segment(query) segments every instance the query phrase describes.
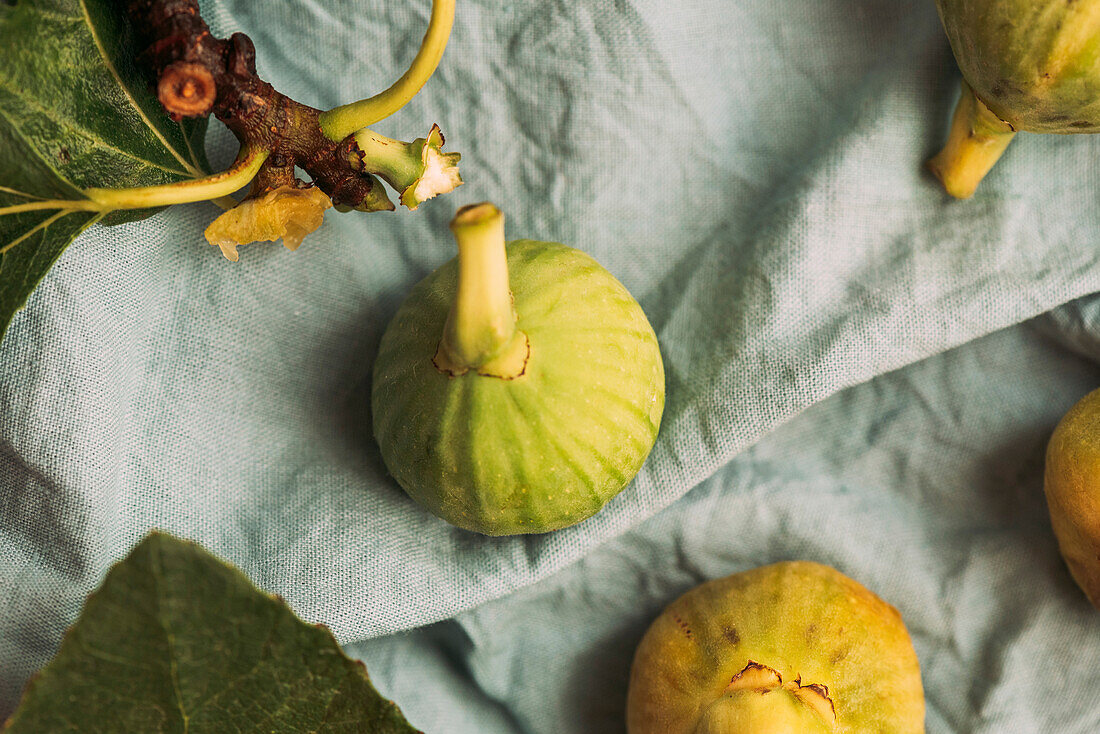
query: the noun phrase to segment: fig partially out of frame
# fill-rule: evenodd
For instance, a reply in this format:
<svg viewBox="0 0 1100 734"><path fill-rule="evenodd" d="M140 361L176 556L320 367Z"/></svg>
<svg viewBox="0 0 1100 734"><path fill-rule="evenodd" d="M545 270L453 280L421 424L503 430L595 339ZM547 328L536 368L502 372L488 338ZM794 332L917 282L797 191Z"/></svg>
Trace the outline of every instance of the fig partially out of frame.
<svg viewBox="0 0 1100 734"><path fill-rule="evenodd" d="M1100 390L1094 390L1075 404L1059 423L1047 446L1044 485L1053 527L1061 553L1074 579L1095 607L1100 610Z"/></svg>
<svg viewBox="0 0 1100 734"><path fill-rule="evenodd" d="M923 731L924 703L918 660L898 611L849 577L829 567L809 562L781 562L705 583L678 598L652 624L636 651L626 706L628 734L792 734L836 732L842 734L916 734Z"/></svg>
<svg viewBox="0 0 1100 734"><path fill-rule="evenodd" d="M1000 157L1018 131L1065 134L1100 132L1100 0L935 0L964 82L946 146L928 165L952 196L965 199L973 195L980 182Z"/></svg>

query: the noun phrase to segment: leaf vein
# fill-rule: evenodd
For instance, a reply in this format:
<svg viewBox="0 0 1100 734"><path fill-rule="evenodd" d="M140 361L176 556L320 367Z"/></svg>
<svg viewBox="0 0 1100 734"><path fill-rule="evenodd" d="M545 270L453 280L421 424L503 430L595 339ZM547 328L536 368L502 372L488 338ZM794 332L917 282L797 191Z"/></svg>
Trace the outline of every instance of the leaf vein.
<svg viewBox="0 0 1100 734"><path fill-rule="evenodd" d="M9 243L0 246L0 255L4 255L36 233L40 230L46 229L57 220L69 213L73 213L73 210L62 210L57 213L45 219L29 230Z"/></svg>
<svg viewBox="0 0 1100 734"><path fill-rule="evenodd" d="M340 692L342 692L345 679L338 684L334 686L319 720L316 728L313 729L310 734L317 734L323 725L327 723L327 718L334 702L337 698Z"/></svg>
<svg viewBox="0 0 1100 734"><path fill-rule="evenodd" d="M7 193L26 198L38 200L43 200L43 197L38 196L4 186L0 186L0 192Z"/></svg>
<svg viewBox="0 0 1100 734"><path fill-rule="evenodd" d="M222 687L216 694L200 703L192 712L191 717L195 716L209 705L216 702L226 694L231 692L244 683L249 681L253 674L269 661L266 655L272 644L277 627L277 620L273 620L267 636L261 647L261 653L252 667L246 672L239 674L231 681Z"/></svg>
<svg viewBox="0 0 1100 734"><path fill-rule="evenodd" d="M198 159L194 146L193 147L191 136L189 136L183 126L182 119L178 124L182 136L188 151L189 156L194 166L196 173L194 174L196 177L200 177L202 168Z"/></svg>
<svg viewBox="0 0 1100 734"><path fill-rule="evenodd" d="M185 177L197 176L186 170L180 170L167 167L141 157L131 152L120 149L85 130L79 130L70 123L51 113L51 111L32 98L21 95L15 90L1 83L0 90L8 93L29 107L34 108L53 123L70 130L76 135L86 138L98 146L151 167L160 169L166 172ZM14 128L32 149L38 150L22 132L9 115L5 115ZM58 172L48 160L39 155L53 171ZM178 153L172 152L178 159Z"/></svg>
<svg viewBox="0 0 1100 734"><path fill-rule="evenodd" d="M22 130L15 122L5 111L2 105L0 105L0 116L8 122L14 134L23 140L33 154L39 158L48 170L52 171L62 183L66 184L80 193L80 189L71 181L62 175L31 141L23 132ZM5 89L0 83L0 90Z"/></svg>
<svg viewBox="0 0 1100 734"><path fill-rule="evenodd" d="M158 550L155 548L150 551L150 558L153 569L152 577L156 592L156 598L157 620L164 632L168 651L169 671L173 689L182 723L184 734L189 731L189 718L186 712L179 683L174 638L169 621L163 613L161 602L162 597L160 576L162 572Z"/></svg>

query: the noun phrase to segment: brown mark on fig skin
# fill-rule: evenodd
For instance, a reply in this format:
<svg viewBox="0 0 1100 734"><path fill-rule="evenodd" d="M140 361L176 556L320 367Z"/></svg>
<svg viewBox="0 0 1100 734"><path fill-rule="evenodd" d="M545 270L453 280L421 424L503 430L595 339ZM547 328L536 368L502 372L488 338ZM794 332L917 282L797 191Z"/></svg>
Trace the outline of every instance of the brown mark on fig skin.
<svg viewBox="0 0 1100 734"><path fill-rule="evenodd" d="M727 627L723 629L723 636L733 646L739 645L741 639L737 630L732 627Z"/></svg>
<svg viewBox="0 0 1100 734"><path fill-rule="evenodd" d="M816 710L819 714L824 715L822 702L827 703L829 713L835 723L837 717L835 704L826 685L817 683L803 684L800 676L790 683L784 684L780 672L768 666L749 659L746 666L732 678L726 689L728 691L741 691L748 690L765 694L780 688L788 691L806 705Z"/></svg>
<svg viewBox="0 0 1100 734"><path fill-rule="evenodd" d="M992 113L992 111L987 108L989 107L988 103L975 92L971 90L972 93L979 102L986 107L988 112L1002 123L1008 127L1011 132L1018 132L1014 125L1006 120L1004 120ZM992 90L994 95L999 96L1005 91L1004 88L995 84ZM1023 90L1017 90L1020 94Z"/></svg>
<svg viewBox="0 0 1100 734"><path fill-rule="evenodd" d="M679 627L685 632L686 636L690 639L692 638L692 632L689 625L678 615L673 615L674 620Z"/></svg>
<svg viewBox="0 0 1100 734"><path fill-rule="evenodd" d="M820 684L812 684L802 685L799 679L797 688L791 688L792 693L802 701L822 714L824 713L820 707L820 700L806 698L807 692L817 697L827 703L829 713L833 721L836 722L837 716L835 705L829 693L827 686Z"/></svg>
<svg viewBox="0 0 1100 734"><path fill-rule="evenodd" d="M742 690L747 688L761 692L768 692L782 685L782 677L780 673L769 666L749 660L746 666L732 678L726 690Z"/></svg>

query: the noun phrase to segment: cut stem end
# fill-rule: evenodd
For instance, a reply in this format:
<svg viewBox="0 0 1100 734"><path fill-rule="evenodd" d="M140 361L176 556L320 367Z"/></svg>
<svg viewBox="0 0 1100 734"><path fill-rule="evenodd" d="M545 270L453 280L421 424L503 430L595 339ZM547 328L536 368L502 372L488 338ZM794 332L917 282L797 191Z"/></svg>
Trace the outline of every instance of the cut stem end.
<svg viewBox="0 0 1100 734"><path fill-rule="evenodd" d="M999 118L975 96L964 80L961 96L955 110L947 143L942 151L928 162L928 167L941 182L951 196L961 199L971 198L981 181L1001 156L1017 132L1010 125Z"/></svg>
<svg viewBox="0 0 1100 734"><path fill-rule="evenodd" d="M355 145L348 162L366 172L379 175L399 193L401 204L414 211L421 203L438 195L448 193L463 183L457 165L461 155L457 153L442 153L444 139L438 125L433 125L426 138L418 138L408 143L382 136L369 128L363 128L354 134Z"/></svg>

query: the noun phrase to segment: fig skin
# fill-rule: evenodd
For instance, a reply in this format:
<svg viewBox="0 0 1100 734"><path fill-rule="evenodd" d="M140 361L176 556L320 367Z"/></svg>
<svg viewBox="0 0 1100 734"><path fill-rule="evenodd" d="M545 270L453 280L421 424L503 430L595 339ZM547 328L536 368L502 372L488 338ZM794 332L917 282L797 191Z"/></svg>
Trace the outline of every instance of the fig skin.
<svg viewBox="0 0 1100 734"><path fill-rule="evenodd" d="M990 111L1017 131L1048 133L1092 133L1100 131L1100 0L937 0L938 10L960 70L975 95Z"/></svg>
<svg viewBox="0 0 1100 734"><path fill-rule="evenodd" d="M557 243L519 240L504 246L516 334L526 337L528 349L518 374L498 375L491 369L474 367L459 375L442 368L444 329L458 290L459 258L448 263L414 286L382 338L373 376L372 407L374 432L388 470L411 497L438 516L459 527L488 535L548 532L587 519L624 488L642 466L656 439L664 404L664 372L656 335L634 297L606 270L585 253Z"/></svg>
<svg viewBox="0 0 1100 734"><path fill-rule="evenodd" d="M727 695L712 704L702 715L692 734L728 734L740 732L766 732L770 734L827 734L833 730L830 722L823 719L787 691L780 688L772 691L742 691Z"/></svg>
<svg viewBox="0 0 1100 734"><path fill-rule="evenodd" d="M1100 132L1100 0L937 0L938 11L964 80L946 145L929 163L929 167L950 195L961 199L970 198L985 175L995 165L1018 131L1065 134Z"/></svg>
<svg viewBox="0 0 1100 734"><path fill-rule="evenodd" d="M1095 390L1084 397L1062 418L1049 441L1046 456L1044 487L1054 531L1063 557L1073 577L1095 608L1100 609L1100 390Z"/></svg>
<svg viewBox="0 0 1100 734"><path fill-rule="evenodd" d="M704 583L679 598L654 621L638 647L632 667L627 703L628 734L698 734L715 730L722 717L753 716L736 732L828 731L849 734L877 732L903 734L923 732L924 700L917 657L898 611L850 578L827 566L803 561L778 563ZM807 711L792 712L792 697L782 695L801 686L823 691L832 707L810 719ZM744 688L730 693L752 664L774 671L783 681L782 689L768 683L758 687L766 696ZM813 724L798 730L798 716ZM738 696L752 709L739 705Z"/></svg>

